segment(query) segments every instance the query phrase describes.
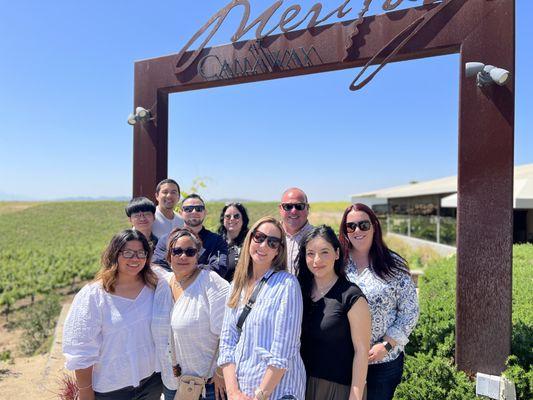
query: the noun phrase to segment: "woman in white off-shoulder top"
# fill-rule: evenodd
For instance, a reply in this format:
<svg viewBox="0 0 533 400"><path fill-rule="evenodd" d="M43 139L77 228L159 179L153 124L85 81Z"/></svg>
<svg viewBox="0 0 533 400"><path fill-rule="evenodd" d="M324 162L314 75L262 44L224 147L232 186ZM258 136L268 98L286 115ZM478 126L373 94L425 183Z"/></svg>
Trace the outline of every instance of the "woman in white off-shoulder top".
<svg viewBox="0 0 533 400"><path fill-rule="evenodd" d="M160 338L155 337L151 326L157 318L158 309L168 309L170 291L167 283L163 280L159 281L149 266L151 251L150 245L144 235L138 231L127 229L114 236L102 256L102 266L94 282L85 286L75 297L64 326L63 341L63 350L66 360L66 368L75 371L80 400L97 399L141 399L154 400L159 399L163 388L160 374L162 361L156 345Z"/></svg>

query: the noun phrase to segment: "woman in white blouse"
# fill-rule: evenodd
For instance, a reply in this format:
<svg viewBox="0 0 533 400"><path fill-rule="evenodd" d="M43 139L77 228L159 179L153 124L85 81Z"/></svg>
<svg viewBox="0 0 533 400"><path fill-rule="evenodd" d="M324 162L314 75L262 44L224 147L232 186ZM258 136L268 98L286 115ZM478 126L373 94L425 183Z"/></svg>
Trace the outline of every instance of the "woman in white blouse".
<svg viewBox="0 0 533 400"><path fill-rule="evenodd" d="M348 207L343 214L339 230L339 240L347 257L345 261L346 274L349 280L358 285L368 300L372 322L371 346L368 357L367 388L367 400L389 400L393 398L396 387L400 383L403 371L404 357L403 349L408 342L408 338L418 319L419 311L415 286L410 276L406 261L402 257L388 249L382 238L381 225L374 212L365 204L357 203Z"/></svg>
<svg viewBox="0 0 533 400"><path fill-rule="evenodd" d="M217 363L222 366L229 400L266 400L293 399L304 400L305 390L305 370L300 354L300 340L303 304L300 287L295 277L286 271L286 241L281 224L275 218L265 217L256 222L245 238L240 258L237 264L229 299L226 308L220 342L220 355ZM258 284L261 288L250 312L241 329L238 328L239 318Z"/></svg>
<svg viewBox="0 0 533 400"><path fill-rule="evenodd" d="M229 283L213 271L199 268L198 261L199 253L203 244L197 235L186 229L179 229L170 235L167 248L167 260L173 271L167 278L170 285L174 302L170 316L171 333L172 337L170 343L174 346L176 361L179 367L175 369L182 375L190 375L207 379L205 387L205 396L200 398L210 400L223 399L225 395L224 382L221 371L216 369L216 361L225 303L229 287ZM163 376L165 400L172 400L178 387L176 378L167 374L165 369Z"/></svg>
<svg viewBox="0 0 533 400"><path fill-rule="evenodd" d="M163 301L170 296L168 286L165 281L160 285L149 265L151 250L149 243L143 234L135 230L127 229L114 236L102 256L102 266L94 282L85 286L75 297L64 325L63 340L63 350L66 360L66 368L75 371L80 400L101 399L125 400L130 399L158 399L162 393L161 370L161 359L156 356L155 340L151 327L154 312L159 301Z"/></svg>

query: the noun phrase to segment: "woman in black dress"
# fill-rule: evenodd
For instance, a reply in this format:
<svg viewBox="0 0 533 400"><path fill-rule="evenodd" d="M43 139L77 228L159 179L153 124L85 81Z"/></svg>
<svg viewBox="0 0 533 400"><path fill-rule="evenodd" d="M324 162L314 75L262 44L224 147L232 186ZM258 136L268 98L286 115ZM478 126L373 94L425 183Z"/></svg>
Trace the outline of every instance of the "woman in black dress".
<svg viewBox="0 0 533 400"><path fill-rule="evenodd" d="M348 281L344 273L342 248L334 232L330 227L322 225L309 232L301 243L298 259L298 277L302 290L304 306L302 333L302 356L308 376L306 395L306 400L362 400L366 377L371 328L369 308L366 299L358 286Z"/></svg>
<svg viewBox="0 0 533 400"><path fill-rule="evenodd" d="M225 279L230 282L232 281L235 270L235 268L239 258L242 245L249 229L248 228L249 218L245 208L241 203L235 202L227 203L223 208L220 215L220 225L218 229L218 234L220 234L228 244L228 267Z"/></svg>

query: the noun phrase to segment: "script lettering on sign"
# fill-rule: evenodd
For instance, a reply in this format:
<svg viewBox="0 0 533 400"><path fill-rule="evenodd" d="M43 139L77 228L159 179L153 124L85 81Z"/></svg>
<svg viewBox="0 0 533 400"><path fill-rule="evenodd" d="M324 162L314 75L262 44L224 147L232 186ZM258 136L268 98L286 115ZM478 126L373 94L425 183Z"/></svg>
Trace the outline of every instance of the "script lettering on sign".
<svg viewBox="0 0 533 400"><path fill-rule="evenodd" d="M322 3L315 3L303 17L295 21L302 11L302 7L296 4L285 9L278 20L268 30L267 26L274 15L283 4L283 0L278 0L259 15L256 19L249 23L250 11L250 5L249 0L233 0L209 19L191 38L178 54L175 69L176 74L182 73L194 63L233 9L242 6L244 10L239 26L231 38L231 42L236 42L256 26L255 36L258 41L270 35L278 29L283 33L293 31L301 25L309 18L308 29L323 23L335 15L340 19L347 15L353 9L347 7L352 0L345 0L337 7L321 18ZM254 60L246 58L229 63L214 56L205 56L198 64L198 72L206 79L229 79L250 74L257 74L286 69L290 66L279 62L279 54L272 64L272 54L262 55L263 49L250 49ZM377 53L367 64L352 83L349 89L356 90L366 85L393 56L397 54L414 35L444 6L453 0L423 0L423 4L442 3L427 17L421 17L388 44L392 43L401 36L407 37L389 54L382 54L387 45ZM359 32L359 27L374 0L363 0L363 5L356 18L350 26L351 31L345 44L345 60ZM298 50L294 49L291 54L284 53L283 56L296 67L303 67L311 65L309 58L305 56L303 62L300 57L304 54L298 54ZM379 67L360 83L355 84L377 57L385 57L383 62ZM405 0L385 0L381 7L387 12L395 9ZM196 50L184 57L193 43L197 41L208 29L212 29Z"/></svg>

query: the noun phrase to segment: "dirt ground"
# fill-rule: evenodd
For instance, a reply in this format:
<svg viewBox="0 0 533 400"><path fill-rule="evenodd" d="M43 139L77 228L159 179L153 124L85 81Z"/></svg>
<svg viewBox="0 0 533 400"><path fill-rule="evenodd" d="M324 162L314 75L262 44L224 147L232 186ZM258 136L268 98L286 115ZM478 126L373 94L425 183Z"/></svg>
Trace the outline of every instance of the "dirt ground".
<svg viewBox="0 0 533 400"><path fill-rule="evenodd" d="M0 325L0 351L10 350L14 361L8 362L0 362L0 400L27 399L58 399L59 382L65 371L63 367L64 359L61 353L61 347L62 325L70 303L66 303L63 307L58 323L51 349L48 354L26 357L22 356L18 350L21 334L20 330L8 329L4 320Z"/></svg>

